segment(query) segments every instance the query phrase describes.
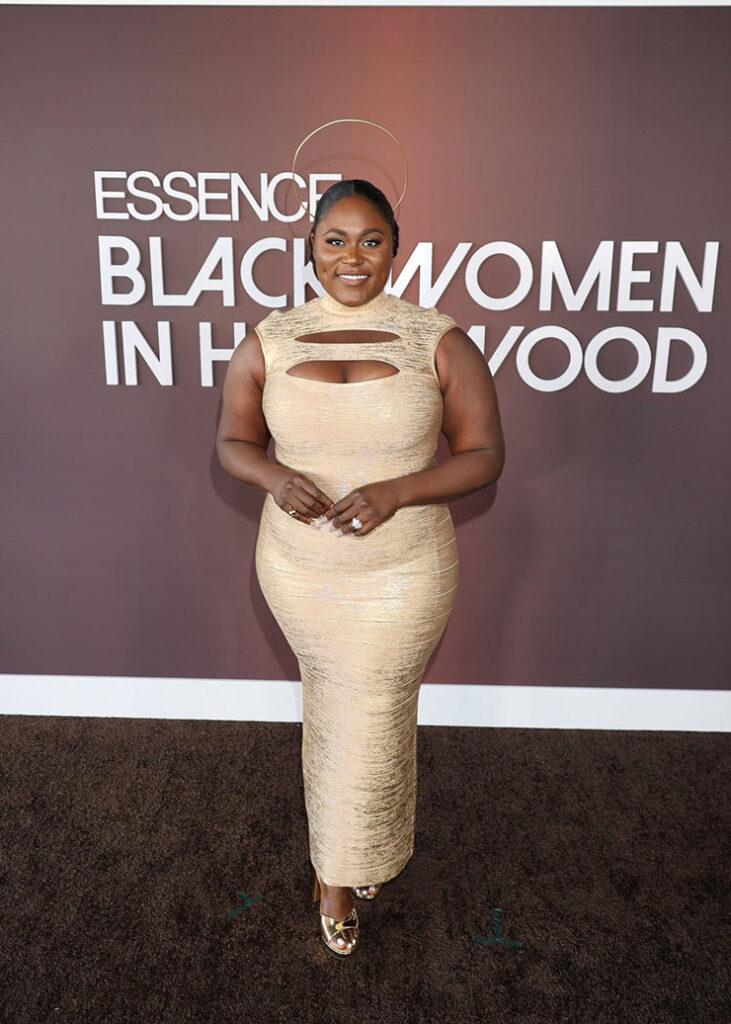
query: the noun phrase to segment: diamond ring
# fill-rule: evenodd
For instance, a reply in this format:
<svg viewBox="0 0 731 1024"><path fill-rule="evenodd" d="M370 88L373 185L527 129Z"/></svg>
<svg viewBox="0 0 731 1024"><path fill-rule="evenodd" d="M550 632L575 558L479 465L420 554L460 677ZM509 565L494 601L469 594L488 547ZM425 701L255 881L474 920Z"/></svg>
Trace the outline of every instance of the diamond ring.
<svg viewBox="0 0 731 1024"><path fill-rule="evenodd" d="M296 509L289 509L291 510L287 510L289 516L290 515L296 515Z"/></svg>
<svg viewBox="0 0 731 1024"><path fill-rule="evenodd" d="M351 524L354 530L357 530L361 528L363 524L357 517L351 518Z"/></svg>

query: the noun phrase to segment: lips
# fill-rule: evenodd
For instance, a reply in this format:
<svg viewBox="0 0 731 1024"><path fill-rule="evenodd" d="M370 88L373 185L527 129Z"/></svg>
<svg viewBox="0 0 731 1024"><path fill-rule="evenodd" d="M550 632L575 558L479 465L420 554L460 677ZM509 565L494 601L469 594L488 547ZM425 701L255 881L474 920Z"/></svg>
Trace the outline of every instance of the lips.
<svg viewBox="0 0 731 1024"><path fill-rule="evenodd" d="M354 277L346 276L341 273L337 274L338 280L347 288L355 288L365 284L367 281L370 275L366 274L359 275Z"/></svg>

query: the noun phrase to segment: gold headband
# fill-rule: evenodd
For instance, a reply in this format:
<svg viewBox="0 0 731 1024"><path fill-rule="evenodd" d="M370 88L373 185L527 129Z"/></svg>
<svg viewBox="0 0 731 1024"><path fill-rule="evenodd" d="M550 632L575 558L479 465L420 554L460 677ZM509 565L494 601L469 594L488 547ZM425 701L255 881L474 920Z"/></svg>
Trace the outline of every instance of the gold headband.
<svg viewBox="0 0 731 1024"><path fill-rule="evenodd" d="M408 166L405 152L395 136L383 126L374 122L357 118L341 118L320 125L306 136L299 144L294 155L291 172L291 182L296 194L299 206L307 209L307 204L302 200L295 181L295 164L300 151L306 142L318 132L325 128L338 123L361 123L376 127L387 133L397 145L401 153L404 166L404 185L400 196L393 208L394 212L401 203L407 191L408 177Z"/></svg>

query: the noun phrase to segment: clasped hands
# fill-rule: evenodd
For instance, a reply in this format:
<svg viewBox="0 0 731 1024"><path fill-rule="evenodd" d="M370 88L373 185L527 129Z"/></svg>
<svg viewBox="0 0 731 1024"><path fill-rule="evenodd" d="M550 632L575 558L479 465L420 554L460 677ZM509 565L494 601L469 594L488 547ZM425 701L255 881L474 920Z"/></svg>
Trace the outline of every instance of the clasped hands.
<svg viewBox="0 0 731 1024"><path fill-rule="evenodd" d="M378 481L354 489L335 503L306 475L290 471L286 472L272 491L273 496L279 507L294 517L317 528L331 529L343 535L364 536L392 516L399 509L396 481ZM352 523L354 517L363 524L356 530Z"/></svg>

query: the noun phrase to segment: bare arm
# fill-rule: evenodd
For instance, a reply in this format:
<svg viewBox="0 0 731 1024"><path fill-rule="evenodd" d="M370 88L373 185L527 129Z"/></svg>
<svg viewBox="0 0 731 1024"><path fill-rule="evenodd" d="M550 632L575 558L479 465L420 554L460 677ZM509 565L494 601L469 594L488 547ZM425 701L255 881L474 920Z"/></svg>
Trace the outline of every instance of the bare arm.
<svg viewBox="0 0 731 1024"><path fill-rule="evenodd" d="M264 363L258 336L250 331L235 350L228 365L223 388L223 407L216 438L216 451L222 467L230 474L261 489L271 490L273 479L272 469L274 465L266 454L270 436L262 410L261 401L264 379Z"/></svg>
<svg viewBox="0 0 731 1024"><path fill-rule="evenodd" d="M223 388L223 407L216 438L216 451L222 467L234 477L272 494L280 507L287 511L293 507L299 520L308 521L315 515L322 515L332 502L313 481L293 469L274 462L267 457L267 448L271 437L262 409L262 397L265 375L265 366L258 335L251 330L236 348L229 362Z"/></svg>

